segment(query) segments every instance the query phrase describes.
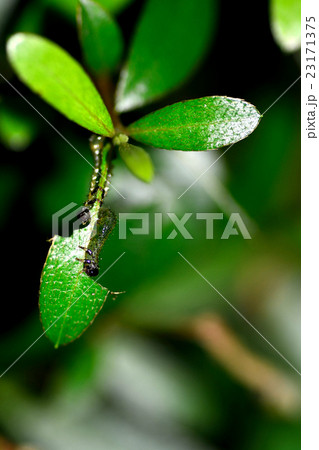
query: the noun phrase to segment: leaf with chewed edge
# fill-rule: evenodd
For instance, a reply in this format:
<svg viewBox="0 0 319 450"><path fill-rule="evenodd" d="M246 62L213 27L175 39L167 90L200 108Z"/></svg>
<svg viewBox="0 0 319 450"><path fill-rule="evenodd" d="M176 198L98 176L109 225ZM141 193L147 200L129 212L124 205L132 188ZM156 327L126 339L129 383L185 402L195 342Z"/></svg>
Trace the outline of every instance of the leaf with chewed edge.
<svg viewBox="0 0 319 450"><path fill-rule="evenodd" d="M98 201L91 210L91 223L86 227L74 231L71 237L64 238L59 236L54 236L50 250L41 275L39 305L42 324L47 337L53 342L56 348L60 345L68 344L80 336L93 321L103 306L110 291L96 282L83 272L83 263L75 258L85 259L85 251L78 246L87 247L92 234L96 216L100 207Z"/></svg>

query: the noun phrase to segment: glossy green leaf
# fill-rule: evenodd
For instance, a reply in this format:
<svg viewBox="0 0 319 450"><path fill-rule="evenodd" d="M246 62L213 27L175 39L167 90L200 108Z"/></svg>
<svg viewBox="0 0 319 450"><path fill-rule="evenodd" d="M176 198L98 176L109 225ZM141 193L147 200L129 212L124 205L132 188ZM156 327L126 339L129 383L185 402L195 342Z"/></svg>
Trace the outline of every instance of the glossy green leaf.
<svg viewBox="0 0 319 450"><path fill-rule="evenodd" d="M271 28L274 38L279 46L286 52L292 52L298 50L301 44L301 4L300 0L270 0L270 14Z"/></svg>
<svg viewBox="0 0 319 450"><path fill-rule="evenodd" d="M54 237L47 259L42 272L39 303L41 319L45 333L56 347L71 342L82 334L87 327L91 324L101 309L109 293L108 289L100 285L83 272L83 263L76 260L85 258L85 251L78 246L87 247L93 232L100 205L97 201L91 211L91 222L87 227L74 231L71 237L65 238L58 236Z"/></svg>
<svg viewBox="0 0 319 450"><path fill-rule="evenodd" d="M148 0L146 4L134 36L127 63L122 71L116 97L116 109L120 112L128 111L157 99L178 86L192 73L204 55L210 41L211 33L215 26L214 14L215 6L215 1L209 0L173 0Z"/></svg>
<svg viewBox="0 0 319 450"><path fill-rule="evenodd" d="M36 35L21 33L17 33L10 38L7 45L7 51L10 62L21 80L31 89L37 93L51 105L71 120L95 133L106 136L112 136L114 132L113 124L106 108L99 94L88 76L80 65L70 55L57 45L46 39Z"/></svg>
<svg viewBox="0 0 319 450"><path fill-rule="evenodd" d="M122 159L131 172L138 178L145 182L150 182L152 179L154 174L154 170L152 161L149 155L145 150L140 147L135 146L128 143L124 143L119 146L119 152Z"/></svg>
<svg viewBox="0 0 319 450"><path fill-rule="evenodd" d="M90 69L94 72L100 74L106 73L115 69L119 63L122 55L124 45L121 31L117 24L106 10L93 0L80 0L77 17L79 33L85 59Z"/></svg>
<svg viewBox="0 0 319 450"><path fill-rule="evenodd" d="M180 102L163 108L145 116L129 126L127 131L134 139L148 145L159 148L181 150L203 150L216 149L234 143L247 137L258 125L261 115L254 106L244 100L226 97L214 96Z"/></svg>

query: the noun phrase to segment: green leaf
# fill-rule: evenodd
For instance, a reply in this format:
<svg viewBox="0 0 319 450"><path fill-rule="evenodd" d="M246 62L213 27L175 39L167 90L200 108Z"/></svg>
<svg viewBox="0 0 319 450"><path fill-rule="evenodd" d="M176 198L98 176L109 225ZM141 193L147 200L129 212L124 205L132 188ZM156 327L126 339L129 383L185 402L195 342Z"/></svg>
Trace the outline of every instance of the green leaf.
<svg viewBox="0 0 319 450"><path fill-rule="evenodd" d="M14 26L13 32L41 33L43 29L44 23L44 7L36 1L29 1L26 5L19 16Z"/></svg>
<svg viewBox="0 0 319 450"><path fill-rule="evenodd" d="M292 52L298 50L301 44L301 4L300 0L270 0L270 13L271 29L275 40L282 50L288 52Z"/></svg>
<svg viewBox="0 0 319 450"><path fill-rule="evenodd" d="M41 277L40 295L39 304L42 324L48 338L54 343L56 348L60 345L69 343L81 335L93 321L101 309L110 290L101 286L83 272L83 263L76 260L85 258L85 251L78 246L88 247L100 206L98 201L91 210L91 222L87 227L74 231L71 237L65 238L58 236L54 237Z"/></svg>
<svg viewBox="0 0 319 450"><path fill-rule="evenodd" d="M77 0L39 0L44 4L53 8L63 14L68 18L73 21L75 15ZM108 11L114 15L120 13L124 8L130 4L134 0L99 0L98 3Z"/></svg>
<svg viewBox="0 0 319 450"><path fill-rule="evenodd" d="M99 3L112 14L118 14L131 3L134 1L132 0L99 0Z"/></svg>
<svg viewBox="0 0 319 450"><path fill-rule="evenodd" d="M17 33L10 38L7 45L7 51L10 62L20 78L31 89L37 93L51 105L71 120L95 133L106 136L112 136L114 132L113 124L106 108L99 94L90 79L79 64L70 55L57 45L50 41L37 35L21 33Z"/></svg>
<svg viewBox="0 0 319 450"><path fill-rule="evenodd" d="M187 78L194 70L206 51L210 40L211 33L215 26L214 13L215 1L209 0L173 0L148 0L136 30L129 54L127 63L122 71L116 97L116 109L120 112L128 111L157 99L175 88Z"/></svg>
<svg viewBox="0 0 319 450"><path fill-rule="evenodd" d="M258 125L261 115L254 106L244 100L226 97L214 96L180 102L163 108L143 117L129 126L127 130L129 135L138 141L158 148L180 150L203 150L216 149L234 143L247 137Z"/></svg>
<svg viewBox="0 0 319 450"><path fill-rule="evenodd" d="M129 170L138 178L145 182L149 183L152 179L154 174L154 170L153 166L152 161L149 155L145 150L140 147L135 146L128 143L124 143L119 146L119 152L122 159L125 163Z"/></svg>
<svg viewBox="0 0 319 450"><path fill-rule="evenodd" d="M98 255L108 235L114 226L115 222L109 223L104 222L109 219L109 215L101 208L110 177L107 156L111 144L104 145L104 139L99 136L93 136L90 140L90 146L95 158L95 166L91 180L90 191L85 207L89 212L90 220L88 225L74 231L71 237L65 238L55 235L41 277L39 306L42 323L46 334L54 343L56 348L62 344L67 344L80 336L83 332L93 321L102 307L110 290L101 286L90 278L84 270L83 262L91 253L96 267L98 263ZM64 217L64 222L71 216Z"/></svg>
<svg viewBox="0 0 319 450"><path fill-rule="evenodd" d="M80 0L77 18L79 33L85 59L90 69L95 73L101 74L106 73L115 69L119 63L123 52L124 45L121 31L117 24L105 9L95 2L91 0Z"/></svg>

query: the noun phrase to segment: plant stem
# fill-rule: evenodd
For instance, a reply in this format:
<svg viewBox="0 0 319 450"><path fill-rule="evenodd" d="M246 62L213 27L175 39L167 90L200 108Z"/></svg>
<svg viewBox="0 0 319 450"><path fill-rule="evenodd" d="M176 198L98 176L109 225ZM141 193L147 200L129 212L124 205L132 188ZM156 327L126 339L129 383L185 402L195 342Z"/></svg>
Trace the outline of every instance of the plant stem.
<svg viewBox="0 0 319 450"><path fill-rule="evenodd" d="M95 165L91 180L90 190L89 194L88 199L84 205L90 208L97 201L102 202L109 189L109 181L111 177L112 161L112 147L113 147L111 142L108 142L105 146L105 138L101 136L93 135L90 140L90 146L94 157Z"/></svg>
<svg viewBox="0 0 319 450"><path fill-rule="evenodd" d="M96 77L96 85L107 108L111 117L115 130L119 132L123 132L124 128L116 111L114 107L114 93L115 89L112 81L109 75L105 74L104 75Z"/></svg>

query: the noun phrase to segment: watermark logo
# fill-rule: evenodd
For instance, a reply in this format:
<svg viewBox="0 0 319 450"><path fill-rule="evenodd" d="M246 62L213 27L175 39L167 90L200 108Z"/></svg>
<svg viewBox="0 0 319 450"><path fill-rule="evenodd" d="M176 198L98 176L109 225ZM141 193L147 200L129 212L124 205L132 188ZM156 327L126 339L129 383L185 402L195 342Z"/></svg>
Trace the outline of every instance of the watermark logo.
<svg viewBox="0 0 319 450"><path fill-rule="evenodd" d="M78 216L81 212L83 207L78 205L72 201L66 206L55 213L52 217L52 236L57 235L64 237L70 237L75 230L79 229L82 224L83 220Z"/></svg>
<svg viewBox="0 0 319 450"><path fill-rule="evenodd" d="M221 213L196 213L186 212L180 218L174 212L163 213L159 212L151 213L128 213L118 213L118 237L122 240L126 239L131 235L139 235L150 236L157 240L161 240L166 239L171 240L179 236L187 240L192 240L194 237L189 230L191 221L194 220L201 221L203 225L203 231L207 240L218 239L226 240L233 236L239 236L245 239L251 239L251 236L242 218L239 213L232 213L229 217ZM83 206L78 206L76 203L72 202L55 213L52 217L52 235L59 235L63 237L70 237L74 231L83 226L83 218L80 213L83 215ZM217 221L223 221L222 233L220 230L220 226L218 236L214 235L214 226ZM167 221L171 224L167 233Z"/></svg>
<svg viewBox="0 0 319 450"><path fill-rule="evenodd" d="M179 233L185 239L193 239L193 237L187 228L187 224L192 217L193 219L205 221L205 235L208 240L214 239L214 223L218 220L225 220L224 213L191 213L187 212L179 219L175 213L154 213L152 222L154 231L150 231L150 213L119 213L119 239L127 239L128 233L135 235L148 235L153 234L154 239L175 239ZM230 236L238 235L245 239L251 239L251 236L242 218L239 213L232 213L228 219L220 239L229 239ZM175 228L170 232L168 236L163 236L163 216L167 216Z"/></svg>

